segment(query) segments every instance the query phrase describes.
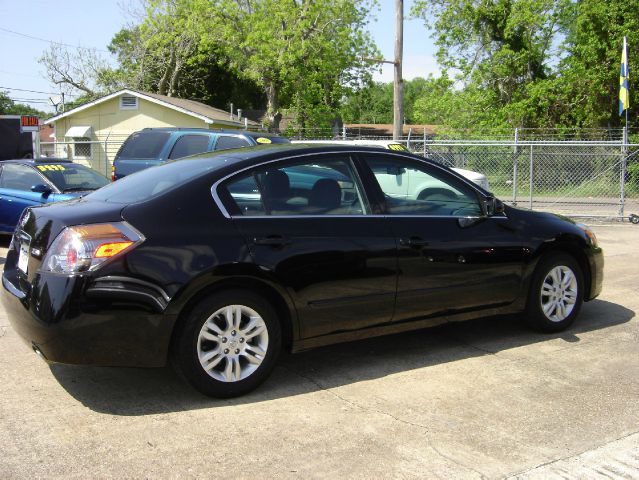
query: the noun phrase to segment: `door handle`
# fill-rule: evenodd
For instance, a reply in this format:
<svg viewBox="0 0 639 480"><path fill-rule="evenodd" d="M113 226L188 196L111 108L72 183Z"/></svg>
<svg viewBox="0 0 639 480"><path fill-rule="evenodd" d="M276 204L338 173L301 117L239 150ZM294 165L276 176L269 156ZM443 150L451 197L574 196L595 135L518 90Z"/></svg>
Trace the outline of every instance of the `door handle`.
<svg viewBox="0 0 639 480"><path fill-rule="evenodd" d="M405 238L400 238L400 245L404 246L415 247L421 247L428 246L429 243L425 240L420 237L414 236L407 239Z"/></svg>
<svg viewBox="0 0 639 480"><path fill-rule="evenodd" d="M274 246L279 247L287 245L291 243L288 239L283 236L279 235L271 235L264 237L257 237L253 238L253 243L256 245Z"/></svg>

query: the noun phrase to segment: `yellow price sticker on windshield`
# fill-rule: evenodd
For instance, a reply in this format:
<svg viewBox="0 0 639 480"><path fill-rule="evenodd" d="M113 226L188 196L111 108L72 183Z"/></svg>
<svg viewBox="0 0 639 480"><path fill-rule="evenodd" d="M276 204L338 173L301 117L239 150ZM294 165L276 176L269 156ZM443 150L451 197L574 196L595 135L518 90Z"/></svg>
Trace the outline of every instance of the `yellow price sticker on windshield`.
<svg viewBox="0 0 639 480"><path fill-rule="evenodd" d="M407 151L407 148L404 146L400 144L389 144L388 147L389 149L397 151Z"/></svg>
<svg viewBox="0 0 639 480"><path fill-rule="evenodd" d="M258 137L256 140L257 143L262 144L268 144L272 143L270 139L268 138L262 137Z"/></svg>
<svg viewBox="0 0 639 480"><path fill-rule="evenodd" d="M62 165L38 165L37 168L41 171L43 172L48 171L64 171L65 167Z"/></svg>

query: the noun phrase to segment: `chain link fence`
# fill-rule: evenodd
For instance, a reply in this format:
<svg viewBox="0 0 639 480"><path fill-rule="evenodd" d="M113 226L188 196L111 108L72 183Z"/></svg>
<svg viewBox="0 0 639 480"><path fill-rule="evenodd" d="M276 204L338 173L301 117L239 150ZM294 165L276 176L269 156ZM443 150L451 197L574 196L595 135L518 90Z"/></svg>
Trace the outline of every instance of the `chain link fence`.
<svg viewBox="0 0 639 480"><path fill-rule="evenodd" d="M639 224L639 142L628 143L628 134L622 129L529 129L472 131L456 130L438 131L436 135L431 130L413 131L397 140L413 152L449 166L480 172L487 176L492 193L507 203L522 208L548 211L578 218L627 219ZM359 128L349 129L345 127L336 134L334 130L297 132L295 139L304 140L338 139L393 140L391 135L371 135L369 130L365 136Z"/></svg>
<svg viewBox="0 0 639 480"><path fill-rule="evenodd" d="M67 141L45 142L40 142L40 156L54 157L59 158L67 158L91 168L99 172L109 178L111 178L111 168L114 159L120 147L124 142L128 138L129 134L111 134L103 140L93 141L77 141L71 140Z"/></svg>
<svg viewBox="0 0 639 480"><path fill-rule="evenodd" d="M436 136L431 131L411 132L398 140L414 153L425 156L448 166L477 171L487 176L492 192L506 203L524 208L549 211L573 217L631 219L639 224L639 141L629 142L623 129L613 130L594 129L536 130L528 130L474 132L458 131L437 132ZM81 142L75 141L41 142L41 152L51 156L67 158L90 167L110 178L113 159L128 134L113 134L102 140ZM312 129L298 132L291 138L303 140L352 139L391 140L390 135L362 135L361 129Z"/></svg>

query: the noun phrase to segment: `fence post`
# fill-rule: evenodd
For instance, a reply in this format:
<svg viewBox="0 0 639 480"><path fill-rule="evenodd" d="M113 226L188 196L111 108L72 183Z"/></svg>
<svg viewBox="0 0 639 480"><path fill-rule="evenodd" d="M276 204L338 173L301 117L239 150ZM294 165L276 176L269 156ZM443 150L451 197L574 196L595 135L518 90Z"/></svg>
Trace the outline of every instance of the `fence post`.
<svg viewBox="0 0 639 480"><path fill-rule="evenodd" d="M342 139L345 140L346 140L346 127L347 126L343 125L342 130Z"/></svg>
<svg viewBox="0 0 639 480"><path fill-rule="evenodd" d="M406 145L408 150L412 152L411 147L410 149L410 144L412 133L412 128L409 128L407 140L407 145Z"/></svg>
<svg viewBox="0 0 639 480"><path fill-rule="evenodd" d="M515 128L514 146L513 157L513 183L512 202L515 207L517 204L517 195L518 173L518 139L519 129Z"/></svg>
<svg viewBox="0 0 639 480"><path fill-rule="evenodd" d="M625 212L625 182L627 165L628 149L628 135L627 124L623 130L623 137L622 156L620 174L620 196L619 217L623 220Z"/></svg>
<svg viewBox="0 0 639 480"><path fill-rule="evenodd" d="M531 211L533 208L533 187L534 182L533 178L534 172L534 160L533 149L533 145L531 142L530 149L530 188L529 207Z"/></svg>
<svg viewBox="0 0 639 480"><path fill-rule="evenodd" d="M111 175L109 171L109 163L108 144L108 140L110 136L111 132L112 131L109 131L104 141L104 145L105 165L105 176L109 179L111 179Z"/></svg>
<svg viewBox="0 0 639 480"><path fill-rule="evenodd" d="M427 150L426 152L426 130L424 127L423 132L423 155L426 159Z"/></svg>

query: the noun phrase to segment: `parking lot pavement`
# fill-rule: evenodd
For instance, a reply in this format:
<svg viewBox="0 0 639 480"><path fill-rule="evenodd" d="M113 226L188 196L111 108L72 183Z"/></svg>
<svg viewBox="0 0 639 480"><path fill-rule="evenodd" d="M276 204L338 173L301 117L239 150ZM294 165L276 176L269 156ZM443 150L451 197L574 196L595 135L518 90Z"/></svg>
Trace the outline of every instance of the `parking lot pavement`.
<svg viewBox="0 0 639 480"><path fill-rule="evenodd" d="M514 318L491 318L324 348L282 358L273 375L260 389L243 398L222 401L205 398L180 382L169 369L119 369L46 365L13 333L4 312L0 310L0 477L139 478L191 477L328 478L555 478L639 478L639 337L635 312L639 309L637 252L639 226L621 225L595 227L606 256L604 291L599 299L585 305L580 319L568 332L552 335L533 334Z"/></svg>

